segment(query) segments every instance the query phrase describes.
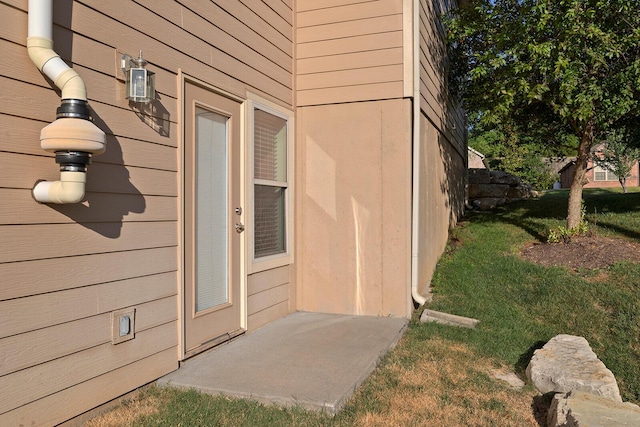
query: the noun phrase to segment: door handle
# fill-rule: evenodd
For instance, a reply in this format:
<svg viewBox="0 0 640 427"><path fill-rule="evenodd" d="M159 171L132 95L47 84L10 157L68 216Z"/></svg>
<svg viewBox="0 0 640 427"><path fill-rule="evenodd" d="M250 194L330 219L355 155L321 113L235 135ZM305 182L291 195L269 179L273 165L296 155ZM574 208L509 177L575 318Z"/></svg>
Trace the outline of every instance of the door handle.
<svg viewBox="0 0 640 427"><path fill-rule="evenodd" d="M237 233L242 233L245 229L245 228L244 224L240 223L236 223L235 225L235 229Z"/></svg>

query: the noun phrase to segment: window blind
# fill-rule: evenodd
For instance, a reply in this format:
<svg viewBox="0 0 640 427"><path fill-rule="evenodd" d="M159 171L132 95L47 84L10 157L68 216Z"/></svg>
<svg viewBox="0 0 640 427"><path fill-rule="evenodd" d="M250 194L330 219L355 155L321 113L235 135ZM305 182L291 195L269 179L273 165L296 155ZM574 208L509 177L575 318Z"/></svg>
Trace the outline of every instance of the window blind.
<svg viewBox="0 0 640 427"><path fill-rule="evenodd" d="M286 252L286 193L288 186L287 155L287 120L259 109L254 109L254 235L254 254L255 258Z"/></svg>

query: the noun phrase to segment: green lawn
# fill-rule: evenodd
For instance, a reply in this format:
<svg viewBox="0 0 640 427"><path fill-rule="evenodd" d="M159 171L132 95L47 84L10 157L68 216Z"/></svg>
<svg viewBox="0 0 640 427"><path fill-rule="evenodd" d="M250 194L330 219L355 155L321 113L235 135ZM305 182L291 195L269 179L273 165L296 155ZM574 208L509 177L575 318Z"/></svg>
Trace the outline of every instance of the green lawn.
<svg viewBox="0 0 640 427"><path fill-rule="evenodd" d="M441 259L433 280L434 299L429 308L479 319L482 323L474 330L417 322L421 309L417 311L404 338L354 396L343 411L335 417L295 409L268 408L254 402L207 396L194 392L151 389L139 399L124 406L132 408L134 421L118 424L123 415L116 414L114 425L98 419L93 426L119 425L154 426L264 425L287 426L418 425L537 426L530 407L536 398L530 386L521 391L513 390L491 376L491 370L499 367L522 374L533 351L559 333L582 335L617 378L624 400L640 403L640 264L621 263L603 270L573 272L561 267L545 268L524 260L517 255L523 245L535 240L544 241L547 230L563 225L567 203L567 191L551 191L538 199L514 203L492 213L470 213L452 233L454 242ZM640 242L640 190L633 187L626 196L615 190L585 190L584 198L591 229L599 234ZM137 409L146 405L151 411Z"/></svg>
<svg viewBox="0 0 640 427"><path fill-rule="evenodd" d="M564 333L584 336L597 354L616 376L624 399L639 403L640 397L640 265L624 263L596 272L573 273L564 268L545 268L523 260L517 254L519 248L529 240L545 241L545 231L563 224L566 215L567 195L566 191L548 192L539 199L513 204L492 215L479 214L468 217L453 234L463 242L461 248L445 255L441 261L433 282L435 296L432 308L481 319L481 327L472 333L450 330L439 332L455 339L470 342L483 354L504 361L519 370L524 369L533 350L557 334ZM640 242L640 191L635 187L631 194L623 195L617 190L585 190L584 198L591 229L599 234Z"/></svg>

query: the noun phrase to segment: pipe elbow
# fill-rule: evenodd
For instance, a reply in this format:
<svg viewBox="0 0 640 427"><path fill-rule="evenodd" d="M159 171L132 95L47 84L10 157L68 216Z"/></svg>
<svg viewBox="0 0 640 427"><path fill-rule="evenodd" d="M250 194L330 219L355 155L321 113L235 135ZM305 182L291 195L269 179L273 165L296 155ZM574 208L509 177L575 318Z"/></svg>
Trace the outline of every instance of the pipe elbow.
<svg viewBox="0 0 640 427"><path fill-rule="evenodd" d="M32 36L27 38L27 49L29 57L36 67L41 71L46 63L53 58L58 56L53 49L53 41L43 37Z"/></svg>
<svg viewBox="0 0 640 427"><path fill-rule="evenodd" d="M61 172L61 179L58 181L42 181L37 183L32 190L32 195L34 199L40 203L69 204L78 203L82 201L85 195L86 177L86 172Z"/></svg>
<svg viewBox="0 0 640 427"><path fill-rule="evenodd" d="M54 82L54 84L62 91L62 99L72 99L87 100L86 88L84 82L77 72L68 66L53 49L53 41L42 37L33 36L27 39L27 48L30 59L39 70Z"/></svg>
<svg viewBox="0 0 640 427"><path fill-rule="evenodd" d="M59 74L55 82L56 86L61 89L61 99L72 99L87 100L86 87L82 78L78 75L76 71L71 68L67 68L66 70Z"/></svg>
<svg viewBox="0 0 640 427"><path fill-rule="evenodd" d="M427 300L426 299L424 296L420 295L417 289L412 289L412 297L418 306L421 306L425 304Z"/></svg>

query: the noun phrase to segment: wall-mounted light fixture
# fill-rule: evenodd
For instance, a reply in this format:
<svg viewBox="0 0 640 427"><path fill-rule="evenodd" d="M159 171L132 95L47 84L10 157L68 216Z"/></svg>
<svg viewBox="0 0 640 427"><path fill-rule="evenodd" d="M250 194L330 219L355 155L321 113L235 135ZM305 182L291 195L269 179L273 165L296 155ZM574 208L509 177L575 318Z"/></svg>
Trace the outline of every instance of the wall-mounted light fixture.
<svg viewBox="0 0 640 427"><path fill-rule="evenodd" d="M126 99L136 103L149 103L155 99L155 73L146 69L147 61L143 59L141 50L138 58L134 58L126 54L123 55L121 64L122 70L126 77Z"/></svg>

